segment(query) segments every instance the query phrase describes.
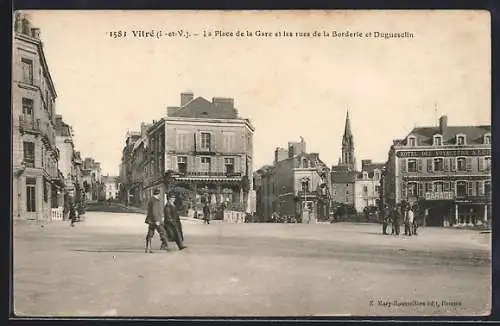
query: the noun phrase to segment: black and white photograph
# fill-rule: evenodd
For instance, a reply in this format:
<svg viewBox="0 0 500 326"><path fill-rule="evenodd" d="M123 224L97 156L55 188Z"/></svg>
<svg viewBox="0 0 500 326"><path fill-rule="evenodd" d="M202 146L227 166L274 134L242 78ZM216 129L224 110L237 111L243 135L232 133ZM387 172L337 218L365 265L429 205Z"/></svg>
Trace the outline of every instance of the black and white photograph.
<svg viewBox="0 0 500 326"><path fill-rule="evenodd" d="M491 20L488 10L295 10L291 11L155 10L23 10L12 13L12 224L11 313L13 317L140 317L171 318L184 317L487 316L491 314L492 280L491 231L492 227Z"/></svg>

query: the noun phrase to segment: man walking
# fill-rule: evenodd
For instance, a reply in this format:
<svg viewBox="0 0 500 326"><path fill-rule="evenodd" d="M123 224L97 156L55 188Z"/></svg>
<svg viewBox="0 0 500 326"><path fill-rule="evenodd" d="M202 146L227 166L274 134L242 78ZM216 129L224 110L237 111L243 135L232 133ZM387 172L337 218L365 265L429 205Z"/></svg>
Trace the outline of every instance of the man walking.
<svg viewBox="0 0 500 326"><path fill-rule="evenodd" d="M393 212L393 223L392 221L393 234L399 236L400 232L400 227L401 215L400 211L401 207L400 205L397 205Z"/></svg>
<svg viewBox="0 0 500 326"><path fill-rule="evenodd" d="M183 243L184 239L183 235L182 226L176 206L174 205L175 199L175 194L171 193L167 197L167 202L164 208L164 225L167 232L173 239L176 243L179 250L183 250L183 249L187 248Z"/></svg>
<svg viewBox="0 0 500 326"><path fill-rule="evenodd" d="M168 243L165 230L162 224L162 211L161 204L159 196L161 192L157 189L155 189L151 198L148 202L148 208L145 223L148 224L148 231L146 237L146 244L145 253L152 253L151 242L156 230L160 237L162 243L161 250L168 250Z"/></svg>

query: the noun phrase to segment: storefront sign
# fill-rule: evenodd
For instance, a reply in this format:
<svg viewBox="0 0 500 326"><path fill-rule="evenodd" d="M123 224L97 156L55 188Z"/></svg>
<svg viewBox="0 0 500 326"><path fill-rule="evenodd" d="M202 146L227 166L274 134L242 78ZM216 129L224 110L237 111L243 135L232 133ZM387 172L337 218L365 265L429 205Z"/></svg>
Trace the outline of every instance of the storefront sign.
<svg viewBox="0 0 500 326"><path fill-rule="evenodd" d="M447 192L426 192L425 195L425 200L452 200L454 199L454 195L453 192L449 191Z"/></svg>
<svg viewBox="0 0 500 326"><path fill-rule="evenodd" d="M397 157L403 158L412 157L443 157L466 156L487 156L491 155L491 149L450 149L448 150L435 150L413 151L399 151L396 153Z"/></svg>

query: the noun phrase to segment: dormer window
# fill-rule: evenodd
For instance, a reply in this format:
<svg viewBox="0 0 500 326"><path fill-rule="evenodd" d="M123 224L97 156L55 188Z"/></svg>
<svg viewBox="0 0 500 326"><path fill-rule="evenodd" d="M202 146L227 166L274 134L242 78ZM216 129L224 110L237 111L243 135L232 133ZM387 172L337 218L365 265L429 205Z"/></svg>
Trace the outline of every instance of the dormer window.
<svg viewBox="0 0 500 326"><path fill-rule="evenodd" d="M466 139L465 135L461 134L460 134L456 136L456 145L465 145L466 143Z"/></svg>
<svg viewBox="0 0 500 326"><path fill-rule="evenodd" d="M375 170L374 173L374 179L376 180L380 179L380 172L379 170Z"/></svg>
<svg viewBox="0 0 500 326"><path fill-rule="evenodd" d="M433 145L436 146L442 146L442 136L440 135L434 135L433 140Z"/></svg>
<svg viewBox="0 0 500 326"><path fill-rule="evenodd" d="M364 171L362 174L363 179L367 179L368 177L368 173Z"/></svg>
<svg viewBox="0 0 500 326"><path fill-rule="evenodd" d="M491 144L491 134L485 134L484 136L483 143L486 144Z"/></svg>
<svg viewBox="0 0 500 326"><path fill-rule="evenodd" d="M409 136L407 139L407 145L411 147L415 147L416 145L416 138L413 136Z"/></svg>

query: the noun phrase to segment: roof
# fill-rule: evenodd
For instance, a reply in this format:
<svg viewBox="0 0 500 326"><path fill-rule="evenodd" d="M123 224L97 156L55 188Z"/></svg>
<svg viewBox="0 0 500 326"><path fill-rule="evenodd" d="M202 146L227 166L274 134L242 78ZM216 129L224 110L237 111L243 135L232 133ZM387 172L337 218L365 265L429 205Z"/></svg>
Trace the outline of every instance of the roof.
<svg viewBox="0 0 500 326"><path fill-rule="evenodd" d="M188 102L185 106L179 107L167 107L167 116L170 117L197 118L231 119L238 119L238 111L234 107L234 103L232 99L226 98L214 98L212 102L209 101L202 97L198 97Z"/></svg>
<svg viewBox="0 0 500 326"><path fill-rule="evenodd" d="M101 176L101 179L103 183L117 183L119 178L120 177L114 176Z"/></svg>
<svg viewBox="0 0 500 326"><path fill-rule="evenodd" d="M366 165L365 164L365 168L361 172L357 174L358 178L362 178L363 174L362 173L363 171L368 173L368 177L371 178L372 178L374 174L374 170L378 169L379 170L381 171L385 165L384 163L371 163Z"/></svg>
<svg viewBox="0 0 500 326"><path fill-rule="evenodd" d="M354 183L356 178L357 172L353 171L339 171L335 172L331 172L331 180L333 184L344 183Z"/></svg>
<svg viewBox="0 0 500 326"><path fill-rule="evenodd" d="M56 136L69 137L71 137L72 136L71 129L70 125L67 124L63 121L61 116L57 116L55 123L55 132Z"/></svg>
<svg viewBox="0 0 500 326"><path fill-rule="evenodd" d="M483 136L486 134L491 133L491 125L480 125L476 126L447 126L442 134L443 138L443 145L454 145L456 142L456 136L459 134L465 134L467 144L483 144ZM407 136L414 136L417 138L417 145L421 146L432 145L433 141L433 136L440 133L440 128L436 126L437 127L415 127ZM401 145L407 145L407 138L402 143Z"/></svg>

